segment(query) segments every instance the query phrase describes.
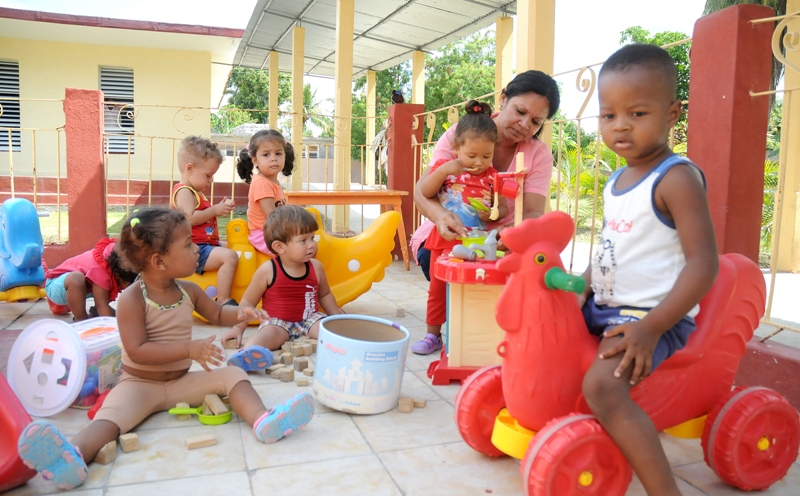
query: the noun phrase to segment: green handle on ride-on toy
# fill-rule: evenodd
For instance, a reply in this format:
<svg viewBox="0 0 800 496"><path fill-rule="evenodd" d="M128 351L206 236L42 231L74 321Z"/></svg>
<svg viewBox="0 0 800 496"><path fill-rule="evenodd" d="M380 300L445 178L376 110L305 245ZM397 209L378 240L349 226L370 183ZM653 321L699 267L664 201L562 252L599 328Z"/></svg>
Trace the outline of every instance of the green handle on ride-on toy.
<svg viewBox="0 0 800 496"><path fill-rule="evenodd" d="M561 269L557 267L553 267L545 273L545 284L550 289L561 289L561 290L574 292L580 294L585 290L585 280L579 276L573 276L566 273Z"/></svg>

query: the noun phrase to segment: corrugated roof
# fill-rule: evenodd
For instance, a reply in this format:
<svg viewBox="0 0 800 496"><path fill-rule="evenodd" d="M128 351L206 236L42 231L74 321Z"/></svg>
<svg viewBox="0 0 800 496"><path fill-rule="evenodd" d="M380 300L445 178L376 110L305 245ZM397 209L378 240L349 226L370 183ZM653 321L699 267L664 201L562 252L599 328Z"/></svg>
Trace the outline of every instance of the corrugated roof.
<svg viewBox="0 0 800 496"><path fill-rule="evenodd" d="M414 50L432 51L490 25L502 14L516 14L516 1L500 0L355 0L353 77L365 75L366 70L383 70L409 59ZM274 50L279 53L279 71L291 72L292 28L297 24L305 28L305 55L304 72L311 75L334 76L336 12L336 0L258 0L234 59L234 65L262 69L268 66L269 51Z"/></svg>

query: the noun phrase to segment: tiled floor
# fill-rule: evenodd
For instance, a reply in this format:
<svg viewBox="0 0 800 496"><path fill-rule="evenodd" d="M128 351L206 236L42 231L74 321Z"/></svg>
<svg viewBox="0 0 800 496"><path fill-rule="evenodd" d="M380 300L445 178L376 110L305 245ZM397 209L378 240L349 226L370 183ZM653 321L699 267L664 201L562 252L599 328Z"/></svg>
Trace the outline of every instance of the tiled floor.
<svg viewBox="0 0 800 496"><path fill-rule="evenodd" d="M462 441L453 420L454 400L460 386L432 386L425 373L432 358L409 354L404 372L402 394L427 401L427 407L406 415L393 410L380 415L363 416L338 413L318 404L315 419L304 429L269 447L256 442L249 427L234 416L234 422L221 426L203 426L195 420L179 421L166 413L153 415L135 430L140 439L141 450L126 454L120 451L116 461L109 465L91 464L88 482L72 494L91 496L115 496L149 494L222 495L411 495L522 495L519 462L509 458L490 459L472 450ZM356 301L345 306L347 312L381 316L399 323L410 331L412 342L423 337L427 284L416 266L406 273L398 261L387 272L385 279ZM699 440L680 440L663 434L662 442L684 495L733 495L741 492L723 484L704 463ZM10 347L20 330L39 318L52 318L45 303L0 305L0 368L4 373ZM252 381L268 407L301 390L311 390L260 375L252 375ZM84 410L70 409L51 418L69 437L89 423ZM800 465L795 464L785 479L761 494L792 496L800 494ZM59 494L53 484L36 477L7 495ZM184 438L212 432L219 442L215 446L189 451L184 446ZM197 322L194 337L221 335L221 329ZM642 487L635 478L627 495L644 495ZM405 317L396 317L398 308L405 310Z"/></svg>

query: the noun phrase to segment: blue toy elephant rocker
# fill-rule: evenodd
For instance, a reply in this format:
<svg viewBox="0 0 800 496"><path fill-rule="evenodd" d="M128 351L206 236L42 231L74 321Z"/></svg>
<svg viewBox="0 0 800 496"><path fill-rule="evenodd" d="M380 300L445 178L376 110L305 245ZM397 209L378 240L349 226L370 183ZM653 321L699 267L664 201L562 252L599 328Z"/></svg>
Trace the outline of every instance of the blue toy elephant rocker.
<svg viewBox="0 0 800 496"><path fill-rule="evenodd" d="M7 199L0 207L0 301L12 302L34 300L45 297L45 290L40 287L44 281L44 271L42 265L42 258L44 249L38 215L33 204L26 199Z"/></svg>

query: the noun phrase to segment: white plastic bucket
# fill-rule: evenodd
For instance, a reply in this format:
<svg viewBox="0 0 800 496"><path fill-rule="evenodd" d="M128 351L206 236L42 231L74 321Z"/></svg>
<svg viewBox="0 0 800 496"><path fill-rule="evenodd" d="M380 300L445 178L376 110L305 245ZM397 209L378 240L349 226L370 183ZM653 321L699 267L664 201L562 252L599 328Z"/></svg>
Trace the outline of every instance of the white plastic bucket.
<svg viewBox="0 0 800 496"><path fill-rule="evenodd" d="M71 405L88 408L93 405L98 395L116 384L120 369L121 343L116 319L111 317L100 317L71 324L55 319L42 319L27 326L17 338L11 350L7 371L9 384L30 415L45 417L57 414Z"/></svg>
<svg viewBox="0 0 800 496"><path fill-rule="evenodd" d="M394 322L374 317L347 314L326 317L320 323L313 389L317 400L328 407L344 412L360 414L372 414L384 412L396 408L400 394L409 338L408 330Z"/></svg>

